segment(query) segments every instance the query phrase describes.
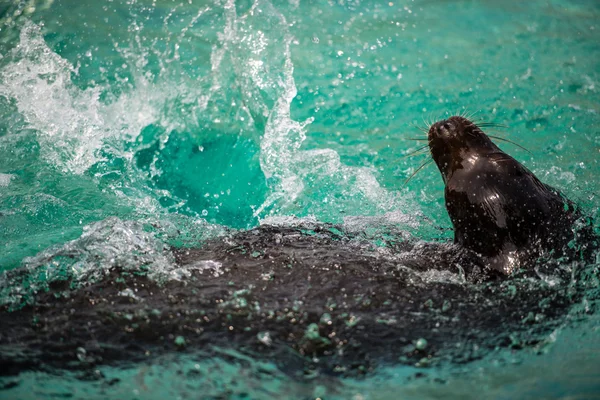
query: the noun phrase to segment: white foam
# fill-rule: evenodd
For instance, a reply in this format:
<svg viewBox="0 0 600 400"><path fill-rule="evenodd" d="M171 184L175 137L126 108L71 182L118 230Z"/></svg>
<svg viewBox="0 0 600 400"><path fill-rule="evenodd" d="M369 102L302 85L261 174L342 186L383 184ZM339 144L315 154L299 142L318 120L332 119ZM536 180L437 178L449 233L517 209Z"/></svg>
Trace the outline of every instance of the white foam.
<svg viewBox="0 0 600 400"><path fill-rule="evenodd" d="M71 74L76 74L77 70L67 61L49 49L44 41L39 26L27 21L22 28L19 43L9 54L13 61L0 70L0 95L14 99L20 111L32 127L40 132L41 151L48 160L58 165L65 171L81 173L98 160L95 153L100 147L107 134L102 116L98 109L98 101L99 91L94 88L83 90L75 89L71 82Z"/></svg>
<svg viewBox="0 0 600 400"><path fill-rule="evenodd" d="M64 173L79 175L86 173L92 166L109 158L119 158L125 161L125 172L113 187L115 195L145 214L161 213L162 209L147 182L147 177L134 166L134 153L140 146L131 146L146 126L156 124L164 128L164 136L158 139L163 147L173 129L181 128L190 122L180 120L180 111L166 106L177 102L193 102L187 97L196 98L196 93L187 82L173 71L178 80L174 83L172 78L166 71L164 77L155 81L144 70L151 50L132 38L127 48L115 47L125 59L133 78L119 96L110 95L110 88L95 84L84 90L73 83L73 77L78 74L78 69L51 49L44 40L40 27L28 20L23 25L18 43L6 56L5 63L0 70L0 94L14 102L30 128L34 129L40 146L41 158ZM152 175L160 175L153 162L151 170ZM160 196L171 197L178 202L170 193L163 191ZM101 94L106 92L108 100L100 100ZM203 13L199 12L191 24ZM170 49L169 58L175 57ZM183 38L184 33L179 33L179 39Z"/></svg>
<svg viewBox="0 0 600 400"><path fill-rule="evenodd" d="M100 279L115 268L138 271L146 268L150 277L156 280L177 278L171 274L176 267L174 259L166 244L155 238L153 234L145 231L144 227L141 223L132 221L123 221L115 217L111 218L85 226L81 236L60 246L50 248L33 257L25 258L24 263L28 269L33 270L43 268L48 281L60 278L66 273L77 281L83 282Z"/></svg>
<svg viewBox="0 0 600 400"><path fill-rule="evenodd" d="M6 174L0 173L0 187L7 187L15 176L10 174Z"/></svg>

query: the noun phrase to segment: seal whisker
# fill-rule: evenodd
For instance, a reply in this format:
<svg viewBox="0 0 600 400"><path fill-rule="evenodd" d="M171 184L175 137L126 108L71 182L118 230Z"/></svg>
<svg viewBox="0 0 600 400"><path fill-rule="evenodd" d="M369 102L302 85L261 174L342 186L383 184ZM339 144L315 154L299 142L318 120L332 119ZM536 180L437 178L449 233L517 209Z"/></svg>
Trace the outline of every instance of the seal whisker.
<svg viewBox="0 0 600 400"><path fill-rule="evenodd" d="M427 117L426 126L431 127L432 123L433 125L432 119L433 121L432 112L432 111L428 113Z"/></svg>
<svg viewBox="0 0 600 400"><path fill-rule="evenodd" d="M524 150L531 155L532 155L531 151L530 151L526 148L508 139L488 134L487 135L488 137L505 142L510 143Z"/></svg>
<svg viewBox="0 0 600 400"><path fill-rule="evenodd" d="M409 177L404 183L403 185L405 186L417 173L425 167L430 164L434 161L432 158L430 158L418 167Z"/></svg>
<svg viewBox="0 0 600 400"><path fill-rule="evenodd" d="M479 122L477 125L481 127L493 127L504 128L508 128L508 126L507 125L493 122Z"/></svg>
<svg viewBox="0 0 600 400"><path fill-rule="evenodd" d="M423 124L427 127L431 126L430 122L429 124L428 121L425 120L425 116L423 114L422 116L422 120Z"/></svg>
<svg viewBox="0 0 600 400"><path fill-rule="evenodd" d="M428 155L428 152L424 151L420 151L422 152L415 152L405 155L401 156L400 158L418 157L421 156Z"/></svg>
<svg viewBox="0 0 600 400"><path fill-rule="evenodd" d="M503 124L494 122L492 121L485 120L484 118L477 118L472 120L472 123L476 124L478 126L494 126L503 127L507 128L507 126Z"/></svg>
<svg viewBox="0 0 600 400"><path fill-rule="evenodd" d="M481 110L475 110L471 112L470 112L467 114L465 114L464 118L469 119L469 120L473 118L473 116L474 116Z"/></svg>
<svg viewBox="0 0 600 400"><path fill-rule="evenodd" d="M418 125L414 123L411 123L411 126L417 129L426 134L428 133L428 129L425 128Z"/></svg>
<svg viewBox="0 0 600 400"><path fill-rule="evenodd" d="M413 156L418 154L419 153L425 154L426 153L422 150L429 149L429 144L428 144L421 147L420 147L416 150L402 156L403 158Z"/></svg>

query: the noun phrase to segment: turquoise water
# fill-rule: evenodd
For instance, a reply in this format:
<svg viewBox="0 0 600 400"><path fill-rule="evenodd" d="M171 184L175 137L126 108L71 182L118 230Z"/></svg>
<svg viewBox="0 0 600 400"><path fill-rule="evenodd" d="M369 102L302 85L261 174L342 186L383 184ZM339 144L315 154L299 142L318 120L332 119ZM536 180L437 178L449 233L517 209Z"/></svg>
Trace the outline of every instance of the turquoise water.
<svg viewBox="0 0 600 400"><path fill-rule="evenodd" d="M507 125L492 132L527 148L531 153L505 142L499 145L549 184L558 188L598 220L600 157L599 111L600 47L600 5L595 1L470 2L264 1L40 1L0 2L0 270L45 267L50 275L57 269L84 278L101 275L110 265L140 265L140 257L160 279L178 277L177 268L163 250L168 246L192 246L229 228L244 229L290 216L342 224L358 224L367 231L393 226L425 240L447 240L453 236L443 202L443 183L435 166L428 166L404 183L428 156L406 156L416 150L422 133L414 127L468 109L479 119ZM446 384L404 380L416 372L408 367L383 369L365 380L333 379L326 384L296 381L274 370L264 374L255 360L228 364L221 360L189 360L177 354L140 369L106 370L105 375L121 377L115 387L32 373L19 376L20 385L4 393L17 399L70 392L75 396L164 398L163 390L184 397L201 389L216 397L230 387L233 394L247 391L253 397L289 397L394 398L400 389L407 398L472 395L473 388L486 387L495 398L578 396L583 398L598 391L598 318L592 315L556 331L542 357L528 350L515 356L514 363L498 365L488 359L456 371L431 371L442 376ZM204 371L204 379L190 382L175 373L192 365ZM14 301L14 287L3 281L2 302ZM174 374L166 388L151 377Z"/></svg>

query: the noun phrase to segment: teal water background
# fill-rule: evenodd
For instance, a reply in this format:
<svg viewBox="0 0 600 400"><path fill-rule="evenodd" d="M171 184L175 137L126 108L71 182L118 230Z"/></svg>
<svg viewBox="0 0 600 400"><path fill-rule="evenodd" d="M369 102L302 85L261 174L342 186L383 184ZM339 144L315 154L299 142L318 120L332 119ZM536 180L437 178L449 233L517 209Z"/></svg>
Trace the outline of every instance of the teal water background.
<svg viewBox="0 0 600 400"><path fill-rule="evenodd" d="M358 226L362 229L399 228L427 241L451 239L450 223L443 204L443 184L435 165L426 166L404 186L404 182L429 156L406 157L423 143L408 139L424 137L416 126L465 110L475 112L475 118L507 125L493 133L526 147L531 154L509 144L498 143L545 182L562 190L598 220L600 157L599 109L600 49L600 4L595 1L400 1L383 2L361 1L110 1L42 0L0 3L0 270L45 266L48 275L59 269L84 279L114 264L149 265L158 276L179 277L177 268L163 250L169 245L190 246L221 232L223 227L245 229L269 220L296 217ZM554 349L554 358L572 362L584 388L595 388L588 365L599 365L600 354L565 358L569 344L580 343L586 349L598 348L598 319L593 315L578 329L564 331ZM513 382L525 371L543 384L532 389L532 397L554 380L558 396L567 381L562 367L540 370L534 360L527 360L503 375L491 373L490 387L503 387L501 381ZM393 374L410 375L401 369L361 382L340 382L339 392L368 397L385 380L388 399L395 391ZM143 393L150 385L133 376L119 390ZM320 388L297 383L300 394L318 397ZM272 394L286 389L286 377L275 374ZM437 393L439 388L416 385L414 396ZM223 376L233 377L240 373L230 365ZM30 378L46 393L39 377ZM169 389L183 394L183 384ZM579 335L593 335L580 342Z"/></svg>

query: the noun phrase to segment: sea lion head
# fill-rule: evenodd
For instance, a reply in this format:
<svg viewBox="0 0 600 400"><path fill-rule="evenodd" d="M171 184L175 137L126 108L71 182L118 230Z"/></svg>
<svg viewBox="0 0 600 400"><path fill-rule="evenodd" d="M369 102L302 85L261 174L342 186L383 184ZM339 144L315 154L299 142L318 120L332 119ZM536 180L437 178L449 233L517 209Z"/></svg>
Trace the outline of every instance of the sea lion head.
<svg viewBox="0 0 600 400"><path fill-rule="evenodd" d="M453 116L447 119L432 124L428 132L428 137L431 154L441 173L445 183L456 169L462 168L463 161L468 158L500 151L499 149L479 127L474 123L466 118L459 116Z"/></svg>

